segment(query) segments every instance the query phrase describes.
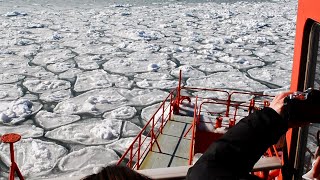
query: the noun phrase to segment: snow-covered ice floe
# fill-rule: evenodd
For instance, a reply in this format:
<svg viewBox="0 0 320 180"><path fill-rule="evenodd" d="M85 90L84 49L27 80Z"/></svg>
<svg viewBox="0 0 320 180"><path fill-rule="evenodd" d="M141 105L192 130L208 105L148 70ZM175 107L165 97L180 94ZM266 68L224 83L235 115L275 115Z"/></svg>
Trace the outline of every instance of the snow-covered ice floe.
<svg viewBox="0 0 320 180"><path fill-rule="evenodd" d="M177 68L172 70L170 74L176 77L180 77L179 76L180 71L182 71L182 76L183 78L198 77L200 77L206 75L202 72L189 65L182 65Z"/></svg>
<svg viewBox="0 0 320 180"><path fill-rule="evenodd" d="M51 50L45 51L38 53L32 61L32 63L43 66L46 66L47 64L58 63L58 62L62 62L69 59L74 57L75 56L70 50L62 49L55 49Z"/></svg>
<svg viewBox="0 0 320 180"><path fill-rule="evenodd" d="M135 138L133 137L131 137L127 138L123 138L111 144L105 146L116 151L120 153L120 154L124 154L125 152L130 146ZM144 136L142 136L142 140L146 139L141 148L142 153L146 148L150 144L151 138ZM137 143L134 144L133 148L133 152L136 152L138 148L138 140ZM131 154L127 154L126 158L128 158L130 155Z"/></svg>
<svg viewBox="0 0 320 180"><path fill-rule="evenodd" d="M117 161L119 157L113 150L103 147L95 146L91 146L93 147L88 147L81 149L77 151L74 151L63 157L59 162L58 166L61 171L76 171L85 168L90 168L94 169L95 165L97 167L104 167ZM93 169L91 173L95 172L93 171Z"/></svg>
<svg viewBox="0 0 320 180"><path fill-rule="evenodd" d="M26 120L26 118L36 113L42 108L42 104L25 99L19 99L15 101L0 101L0 123L7 124L15 124Z"/></svg>
<svg viewBox="0 0 320 180"><path fill-rule="evenodd" d="M53 92L55 91L68 89L71 87L70 82L62 80L46 80L32 79L28 79L22 84L27 87L29 91L36 93L43 93L49 91Z"/></svg>
<svg viewBox="0 0 320 180"><path fill-rule="evenodd" d="M165 72L176 67L176 64L168 59L168 55L164 54L165 53L157 54L152 54L154 53L146 54L135 53L131 54L130 58L115 58L103 64L104 69L111 72L125 74L131 74L142 73L152 71Z"/></svg>
<svg viewBox="0 0 320 180"><path fill-rule="evenodd" d="M136 85L141 88L156 89L172 89L176 87L177 87L178 83L173 77L165 73L157 72L148 72L144 73L134 75L135 79Z"/></svg>
<svg viewBox="0 0 320 180"><path fill-rule="evenodd" d="M89 91L76 97L61 102L55 107L54 112L70 114L77 114L86 113L97 114L101 114L107 111L113 110L121 106L125 105L129 105L140 106L149 105L153 103L161 101L168 96L168 93L160 90L138 89L129 90L127 89L117 89L110 88L106 89L100 89Z"/></svg>
<svg viewBox="0 0 320 180"><path fill-rule="evenodd" d="M285 70L281 69L275 71L275 67L265 67L263 68L255 68L248 70L249 75L254 78L263 81L274 84L280 87L282 87L290 85L290 79L291 75L289 70Z"/></svg>
<svg viewBox="0 0 320 180"><path fill-rule="evenodd" d="M54 110L54 112L60 113L71 114L92 113L90 114L101 114L107 111L109 111L117 108L121 106L126 104L127 101L125 97L124 97L115 89L107 88L109 89L98 89L89 91L80 95L79 96L68 99L57 104L57 105Z"/></svg>
<svg viewBox="0 0 320 180"><path fill-rule="evenodd" d="M75 84L74 90L78 92L86 91L94 89L102 88L106 88L114 86L122 88L131 88L133 83L132 81L129 81L127 77L113 74L109 74L103 70L94 70L92 71L87 71L77 76L77 80Z"/></svg>
<svg viewBox="0 0 320 180"><path fill-rule="evenodd" d="M205 87L209 88L212 87L219 88L236 89L246 91L260 91L264 90L269 89L268 87L258 82L253 80L248 77L243 73L235 70L235 71L222 72L218 72L210 75L197 78L190 78L186 81L188 86L199 87Z"/></svg>
<svg viewBox="0 0 320 180"><path fill-rule="evenodd" d="M22 136L20 137L22 138L33 138L42 137L44 133L44 130L41 128L37 127L33 125L19 125L17 126L0 126L0 136L9 133L16 133Z"/></svg>
<svg viewBox="0 0 320 180"><path fill-rule="evenodd" d="M3 101L15 100L21 97L23 94L21 87L17 86L19 85L4 84L0 86L0 101L1 101L5 100Z"/></svg>
<svg viewBox="0 0 320 180"><path fill-rule="evenodd" d="M61 90L58 90L53 92L51 91L47 91L41 94L40 95L40 99L45 102L60 102L71 98L72 97L72 93L70 89L65 89Z"/></svg>
<svg viewBox="0 0 320 180"><path fill-rule="evenodd" d="M138 135L142 128L141 128L133 123L132 123L128 121L124 122L124 125L122 131L122 137L134 137Z"/></svg>
<svg viewBox="0 0 320 180"><path fill-rule="evenodd" d="M123 106L121 107L120 107L116 109L109 112L106 112L103 116L103 118L105 118L120 119L125 120L130 119L134 117L136 115L137 111L134 107L128 106Z"/></svg>
<svg viewBox="0 0 320 180"><path fill-rule="evenodd" d="M108 144L114 142L120 138L120 133L121 129L122 121L108 119L110 120L105 120L89 122L79 122L63 126L47 132L45 135L45 137L69 143L75 143L87 145L93 145ZM83 130L86 129L86 131Z"/></svg>
<svg viewBox="0 0 320 180"><path fill-rule="evenodd" d="M130 90L124 89L120 89L119 91L127 100L128 98L128 105L141 106L151 105L151 104L162 101L170 94L166 92L161 90L153 89L152 90L148 89L136 89Z"/></svg>
<svg viewBox="0 0 320 180"><path fill-rule="evenodd" d="M45 129L49 130L52 129L65 125L75 122L79 120L80 120L80 116L76 115L61 114L44 111L41 111L37 113L35 117L35 121L42 127Z"/></svg>
<svg viewBox="0 0 320 180"><path fill-rule="evenodd" d="M53 169L60 158L66 155L67 149L62 146L55 144L57 143L50 142L34 139L28 138L30 139L23 139L16 143L15 144L15 155L17 164L22 174L26 177L34 177L39 176L50 173L51 170ZM0 156L3 162L9 167L11 164L9 150L9 145L2 143L0 146L0 152L1 150Z"/></svg>

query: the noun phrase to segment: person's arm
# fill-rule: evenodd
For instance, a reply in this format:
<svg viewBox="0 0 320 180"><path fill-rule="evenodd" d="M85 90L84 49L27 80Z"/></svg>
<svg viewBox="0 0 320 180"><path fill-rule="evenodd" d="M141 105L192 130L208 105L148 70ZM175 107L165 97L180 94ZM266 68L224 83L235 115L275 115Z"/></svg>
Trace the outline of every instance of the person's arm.
<svg viewBox="0 0 320 180"><path fill-rule="evenodd" d="M283 100L289 93L284 93L274 98L273 102L267 107L262 110L253 113L239 122L217 141L213 143L192 168L190 168L187 175L187 179L197 180L196 179L202 180L209 179L237 179L246 176L252 169L254 165L269 147L277 142L280 137L288 130L288 122L282 118L279 114L281 111L283 104Z"/></svg>

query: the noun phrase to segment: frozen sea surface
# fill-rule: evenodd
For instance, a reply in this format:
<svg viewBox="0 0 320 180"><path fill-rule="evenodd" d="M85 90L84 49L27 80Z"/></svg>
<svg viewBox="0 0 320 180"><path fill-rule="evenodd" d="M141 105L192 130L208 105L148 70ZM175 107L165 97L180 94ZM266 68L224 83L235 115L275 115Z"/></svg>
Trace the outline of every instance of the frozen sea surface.
<svg viewBox="0 0 320 180"><path fill-rule="evenodd" d="M62 0L52 1L23 0L11 1L0 0L0 135L9 132L15 132L22 135L22 139L16 147L18 165L27 179L47 178L73 176L90 174L98 171L100 167L114 163L126 149L159 104L169 94L169 90L177 86L179 69L183 71L183 83L187 85L214 88L226 88L232 90L260 91L270 94L288 89L291 73L297 1L293 0L260 1L190 0L146 1L138 0L106 1L98 0L66 1ZM6 179L9 165L9 146L2 143L0 147L0 179ZM193 95L201 94L208 97L225 97L219 93L198 92Z"/></svg>

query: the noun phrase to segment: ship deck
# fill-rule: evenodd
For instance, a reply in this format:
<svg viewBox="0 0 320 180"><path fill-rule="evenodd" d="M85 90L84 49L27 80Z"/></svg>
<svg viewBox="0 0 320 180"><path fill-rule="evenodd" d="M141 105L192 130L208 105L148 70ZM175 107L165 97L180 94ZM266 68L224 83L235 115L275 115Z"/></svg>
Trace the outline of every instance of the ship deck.
<svg viewBox="0 0 320 180"><path fill-rule="evenodd" d="M161 150L160 152L155 142L152 148L152 151L149 151L147 155L144 159L139 169L149 169L169 167L186 166L188 165L189 153L190 146L191 140L191 132L188 133L186 137L184 137L185 134L190 127L193 120L193 117L184 116L180 116L174 115L171 120L170 119L164 127L163 133L159 135L157 139Z"/></svg>
<svg viewBox="0 0 320 180"><path fill-rule="evenodd" d="M172 167L181 167L188 168L190 167L188 163L190 146L191 140L191 131L184 137L185 133L187 132L190 127L194 117L175 115L173 115L171 121L170 119L164 127L163 133L159 135L157 139L162 152L160 152L155 142L152 149L148 153L142 162L139 169L143 172L143 170L163 168ZM281 160L279 157L265 157L260 159L254 166L253 171L270 170L280 168L282 167ZM146 171L146 175L150 175L148 171Z"/></svg>

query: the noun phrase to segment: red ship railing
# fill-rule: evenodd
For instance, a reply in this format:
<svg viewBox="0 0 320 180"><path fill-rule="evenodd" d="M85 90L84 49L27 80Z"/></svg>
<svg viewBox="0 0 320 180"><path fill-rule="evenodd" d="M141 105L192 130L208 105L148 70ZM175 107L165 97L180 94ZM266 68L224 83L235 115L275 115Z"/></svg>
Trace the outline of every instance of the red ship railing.
<svg viewBox="0 0 320 180"><path fill-rule="evenodd" d="M179 112L180 107L176 105L181 103L184 99L188 99L190 101L193 96L189 96L181 95L181 90L198 91L212 91L224 93L226 94L226 98L222 99L214 98L208 98L196 97L194 109L194 120L192 124L185 134L185 137L191 130L192 134L189 156L189 162L190 166L192 163L194 151L195 133L197 124L200 122L201 117L201 113L204 113L203 108L203 104L211 104L226 105L226 111L224 115L220 113L209 111L205 111L210 114L214 114L222 116L229 117L231 112L231 107L234 107L234 112L232 113L232 117L235 121L237 118L237 110L240 108L247 108L248 114L249 114L255 109L265 107L268 101L255 101L254 98L261 97L267 97L271 98L273 96L265 95L260 93L248 92L237 91L229 92L225 90L217 89L202 88L190 87L185 87L179 86L178 88L170 92L170 93L162 103L150 119L145 125L140 132L133 141L127 150L120 159L117 164L121 164L127 157L128 161L126 164L129 168L139 169L143 159L146 155L148 151L152 150L152 148L155 143L161 153L161 148L158 142L157 143L157 138L162 131L167 121L171 119L171 115L175 110L175 113ZM233 97L239 95L250 95L254 96L247 104L243 104L247 101L237 101L233 100ZM198 104L199 100L201 101L200 105ZM174 94L177 96L174 99Z"/></svg>
<svg viewBox="0 0 320 180"><path fill-rule="evenodd" d="M172 90L168 96L162 102L150 119L145 125L140 132L133 141L129 147L119 160L117 166L124 162L127 157L128 161L125 165L131 168L139 170L140 166L148 151L152 150L154 143L157 147L161 153L161 148L156 138L161 134L164 127L167 121L171 119L171 115L174 110L173 108L174 100L174 94L177 93L177 89ZM160 116L159 114L160 111Z"/></svg>
<svg viewBox="0 0 320 180"><path fill-rule="evenodd" d="M204 88L191 87L181 86L181 73L180 71L179 81L179 85L176 89L172 90L168 96L162 102L159 107L142 129L122 156L118 162L117 165L124 163L126 161L125 165L133 169L139 170L142 162L150 150L151 152L154 145L154 143L161 153L161 148L156 138L161 134L164 127L173 114L179 114L181 102L186 99L190 102L193 101L194 105L194 117L191 125L184 135L185 137L191 130L191 139L188 164L191 166L195 152L196 136L196 128L199 123L212 123L214 121L206 122L200 117L206 113L213 116L215 115L221 117L228 117L234 121L229 122L229 126L233 125L239 117L243 118L251 113L255 110L260 109L269 105L269 100L271 100L273 96L267 95L263 95L262 93L238 91ZM207 98L196 96L185 95L182 91L196 92L207 91L225 93L224 98ZM210 111L203 108L205 104L213 104L225 106L226 110L222 113ZM245 100L237 99L238 96L249 95L253 97L249 98ZM238 116L238 110L240 109L247 111L246 115L242 114ZM277 157L279 155L273 146L272 152L275 152ZM213 126L217 126L217 124L213 124ZM269 156L271 151L269 149Z"/></svg>
<svg viewBox="0 0 320 180"><path fill-rule="evenodd" d="M189 153L189 157L188 164L191 165L193 161L194 150L195 138L196 124L198 121L197 112L198 108L197 107L197 103L198 97L196 97L194 109L194 118L191 126L192 128L192 133L190 147ZM188 132L184 135L186 136L186 135Z"/></svg>
<svg viewBox="0 0 320 180"><path fill-rule="evenodd" d="M222 92L226 94L226 98L222 99L214 98L203 98L197 96L195 104L194 115L194 120L192 124L189 128L184 135L185 138L191 129L192 137L191 141L192 145L190 148L189 164L191 166L194 153L194 146L193 142L194 142L196 128L199 123L212 123L212 127L216 128L221 127L221 122L213 121L205 121L201 116L207 114L210 118L210 116L218 118L226 117L230 118L229 122L229 126L233 126L238 118L238 109L245 109L249 114L239 116L242 118L248 115L256 109L260 109L268 105L269 100L274 96L264 95L260 93L249 92L235 91L230 93L224 90L216 89L197 88L183 87L185 89L213 91ZM224 113L211 111L209 110L204 110L203 106L208 104L212 104L225 106L226 110ZM241 100L236 101L234 97L241 95L251 95L253 96L249 101ZM269 99L267 100L254 100L262 97ZM231 109L233 106L234 110L232 113L232 117L230 117Z"/></svg>
<svg viewBox="0 0 320 180"><path fill-rule="evenodd" d="M225 105L226 107L226 111L224 116L223 113L209 111L205 111L211 114L219 114L220 116L229 117L230 115L230 108L232 107L236 109L233 113L233 117L235 120L237 115L237 111L239 108L246 109L246 107L248 112L247 116L255 110L260 109L269 105L269 100L274 97L273 96L261 94L261 93L250 92L234 91L230 93L229 94L227 100L223 99L209 98L202 98L202 102L199 107L198 115L200 118L201 112L204 112L202 108L204 104L210 104ZM237 100L239 101L233 100L235 101L232 100L234 96L241 94L239 95L246 95L244 94L255 96L252 98L248 100L250 101ZM256 100L257 96L259 98L265 98L267 99L260 100ZM247 103L249 104L244 104Z"/></svg>
<svg viewBox="0 0 320 180"><path fill-rule="evenodd" d="M197 153L195 141L196 133L196 127L201 123L212 123L211 127L217 128L222 127L221 121L222 121L222 117L229 117L229 125L223 125L224 127L229 128L233 127L237 119L241 119L256 110L262 109L262 108L270 105L269 101L274 97L269 95L265 95L260 93L250 92L234 91L228 94L227 99L210 98L206 98L196 97L194 113L194 120L191 127L185 134L185 137L189 132L189 130L192 129L192 135L190 148L189 153L189 160L188 164L192 165L193 161L193 157L195 153ZM253 173L258 176L264 179L267 178L274 178L278 176L280 172L280 169L271 170L266 170L255 172ZM202 108L208 104L222 105L226 107L226 111L222 113L220 112L215 112ZM265 156L270 157L274 156L279 158L279 154L275 145L273 145L266 152ZM249 95L254 96L245 101L235 98L240 95ZM208 115L216 118L215 122L213 121L205 121L202 115ZM237 114L239 109L245 110L247 114L243 113L240 115ZM198 88L199 91L204 89ZM211 139L207 136L206 137L210 140ZM206 141L204 139L200 142ZM208 144L204 142L205 146ZM212 136L215 137L221 137L219 136ZM218 119L221 119L219 123ZM230 109L233 108L233 111ZM206 135L210 135L210 133ZM203 148L206 149L207 147Z"/></svg>

